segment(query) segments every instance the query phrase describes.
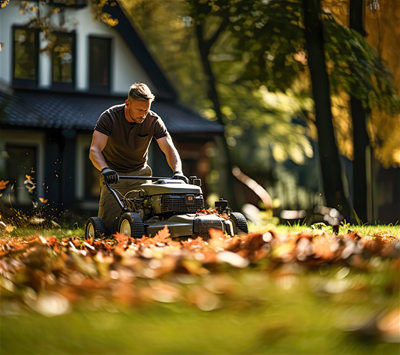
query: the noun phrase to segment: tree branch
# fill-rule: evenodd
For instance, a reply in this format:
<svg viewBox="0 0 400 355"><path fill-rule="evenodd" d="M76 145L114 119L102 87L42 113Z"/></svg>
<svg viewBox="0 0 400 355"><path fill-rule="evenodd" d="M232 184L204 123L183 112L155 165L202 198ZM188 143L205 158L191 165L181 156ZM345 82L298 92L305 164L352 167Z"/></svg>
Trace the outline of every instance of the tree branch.
<svg viewBox="0 0 400 355"><path fill-rule="evenodd" d="M223 17L223 19L220 24L218 28L214 33L205 43L208 51L209 51L212 46L216 41L220 35L226 28L229 24L229 20L227 16L225 17Z"/></svg>

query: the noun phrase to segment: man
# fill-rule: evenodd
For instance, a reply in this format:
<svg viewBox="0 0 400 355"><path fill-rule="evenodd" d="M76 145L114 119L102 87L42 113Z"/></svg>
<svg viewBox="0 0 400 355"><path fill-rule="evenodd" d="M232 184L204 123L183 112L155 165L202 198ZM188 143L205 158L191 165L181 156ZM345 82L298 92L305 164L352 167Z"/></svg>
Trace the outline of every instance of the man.
<svg viewBox="0 0 400 355"><path fill-rule="evenodd" d="M101 114L94 128L89 157L96 169L101 170L100 183L100 199L98 216L103 218L108 233L112 234L117 230L119 217L121 213L121 209L115 199L105 185L104 180L111 184L119 183L119 175L132 176L152 176L152 170L147 164L149 147L153 136L157 141L158 145L165 155L168 163L174 173L172 177L188 182L187 178L183 175L181 159L162 120L157 114L150 110L154 97L147 85L141 83L130 86L128 97L124 104L114 106L108 109ZM122 180L116 188L123 194L139 188L143 181Z"/></svg>

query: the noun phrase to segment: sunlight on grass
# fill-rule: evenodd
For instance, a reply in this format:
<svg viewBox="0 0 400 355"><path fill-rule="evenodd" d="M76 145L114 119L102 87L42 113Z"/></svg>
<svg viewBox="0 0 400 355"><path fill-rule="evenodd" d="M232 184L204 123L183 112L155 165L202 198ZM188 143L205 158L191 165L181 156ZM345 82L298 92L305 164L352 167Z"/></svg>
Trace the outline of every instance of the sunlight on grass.
<svg viewBox="0 0 400 355"><path fill-rule="evenodd" d="M16 228L11 232L11 237L21 238L36 235L40 235L44 237L50 237L54 236L60 239L64 237L71 237L76 236L82 238L84 237L84 228L75 228L71 229L65 228L48 228L26 227L22 227Z"/></svg>
<svg viewBox="0 0 400 355"><path fill-rule="evenodd" d="M342 224L339 228L339 234L345 234L351 232L355 232L360 234L363 236L369 236L373 237L377 233L382 234L382 236L389 235L397 237L400 237L400 225L362 225L364 226L346 224ZM307 231L311 231L317 229L321 229L328 233L332 233L332 227L328 225L320 225L312 226L297 224L291 225L276 225L272 224L256 225L250 222L249 223L249 232L262 232L272 230L282 234L287 233L297 233Z"/></svg>
<svg viewBox="0 0 400 355"><path fill-rule="evenodd" d="M58 238L78 236L80 238L84 238L84 226L80 228L67 226L68 227L56 228L21 227L15 229L8 235L12 237L21 238L36 235L40 235L44 237L49 237L54 236ZM400 237L400 225L378 225L374 226L368 225L360 226L346 224L348 225L340 225L339 234L345 234L350 231L358 233L364 236L369 236L373 237L376 233L380 233L384 236L387 235ZM291 225L276 225L272 224L256 225L248 221L249 228L249 232L264 232L272 230L282 234L287 233L297 233L319 229L323 229L327 234L332 233L332 226L318 226L314 228L311 226L297 224ZM3 236L0 232L0 238Z"/></svg>

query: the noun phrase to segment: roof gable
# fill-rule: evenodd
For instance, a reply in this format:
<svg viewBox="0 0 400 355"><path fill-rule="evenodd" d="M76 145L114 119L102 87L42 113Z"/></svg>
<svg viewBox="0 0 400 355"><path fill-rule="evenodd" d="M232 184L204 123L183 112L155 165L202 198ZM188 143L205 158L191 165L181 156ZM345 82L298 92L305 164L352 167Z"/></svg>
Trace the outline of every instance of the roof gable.
<svg viewBox="0 0 400 355"><path fill-rule="evenodd" d="M104 7L104 12L108 13L114 18L118 19L119 23L114 27L118 32L130 49L135 55L154 84L157 89L157 96L164 99L177 100L178 96L177 92L151 54L147 48L144 42L139 35L119 4L115 1L115 6L108 5Z"/></svg>

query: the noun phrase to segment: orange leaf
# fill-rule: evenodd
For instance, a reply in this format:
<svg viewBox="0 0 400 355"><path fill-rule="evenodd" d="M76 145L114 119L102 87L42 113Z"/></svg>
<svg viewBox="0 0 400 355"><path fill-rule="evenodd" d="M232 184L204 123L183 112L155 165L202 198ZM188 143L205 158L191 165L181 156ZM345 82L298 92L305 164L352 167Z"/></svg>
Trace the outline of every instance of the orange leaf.
<svg viewBox="0 0 400 355"><path fill-rule="evenodd" d="M27 175L25 176L26 178L27 179L31 181L31 176Z"/></svg>
<svg viewBox="0 0 400 355"><path fill-rule="evenodd" d="M206 245L204 241L201 237L197 237L196 239L190 239L187 241L182 241L183 246L188 249L193 246L204 246Z"/></svg>
<svg viewBox="0 0 400 355"><path fill-rule="evenodd" d="M129 238L126 235L118 232L117 232L112 236L120 243L126 242L125 241Z"/></svg>
<svg viewBox="0 0 400 355"><path fill-rule="evenodd" d="M226 239L226 238L223 231L211 228L210 230L209 228L209 234L213 240L217 240L221 238Z"/></svg>
<svg viewBox="0 0 400 355"><path fill-rule="evenodd" d="M45 203L49 202L48 201L48 199L45 199L41 197L39 197L40 202Z"/></svg>
<svg viewBox="0 0 400 355"><path fill-rule="evenodd" d="M333 253L331 248L332 244L328 239L324 238L314 238L313 243L313 248L314 254L318 255L324 259L328 260L332 257Z"/></svg>
<svg viewBox="0 0 400 355"><path fill-rule="evenodd" d="M153 237L155 243L159 242L160 243L165 243L170 236L169 230L166 224L165 227L161 230L159 230L157 234Z"/></svg>
<svg viewBox="0 0 400 355"><path fill-rule="evenodd" d="M9 181L7 181L1 180L0 183L0 190L1 190L5 189L7 184L8 184Z"/></svg>

